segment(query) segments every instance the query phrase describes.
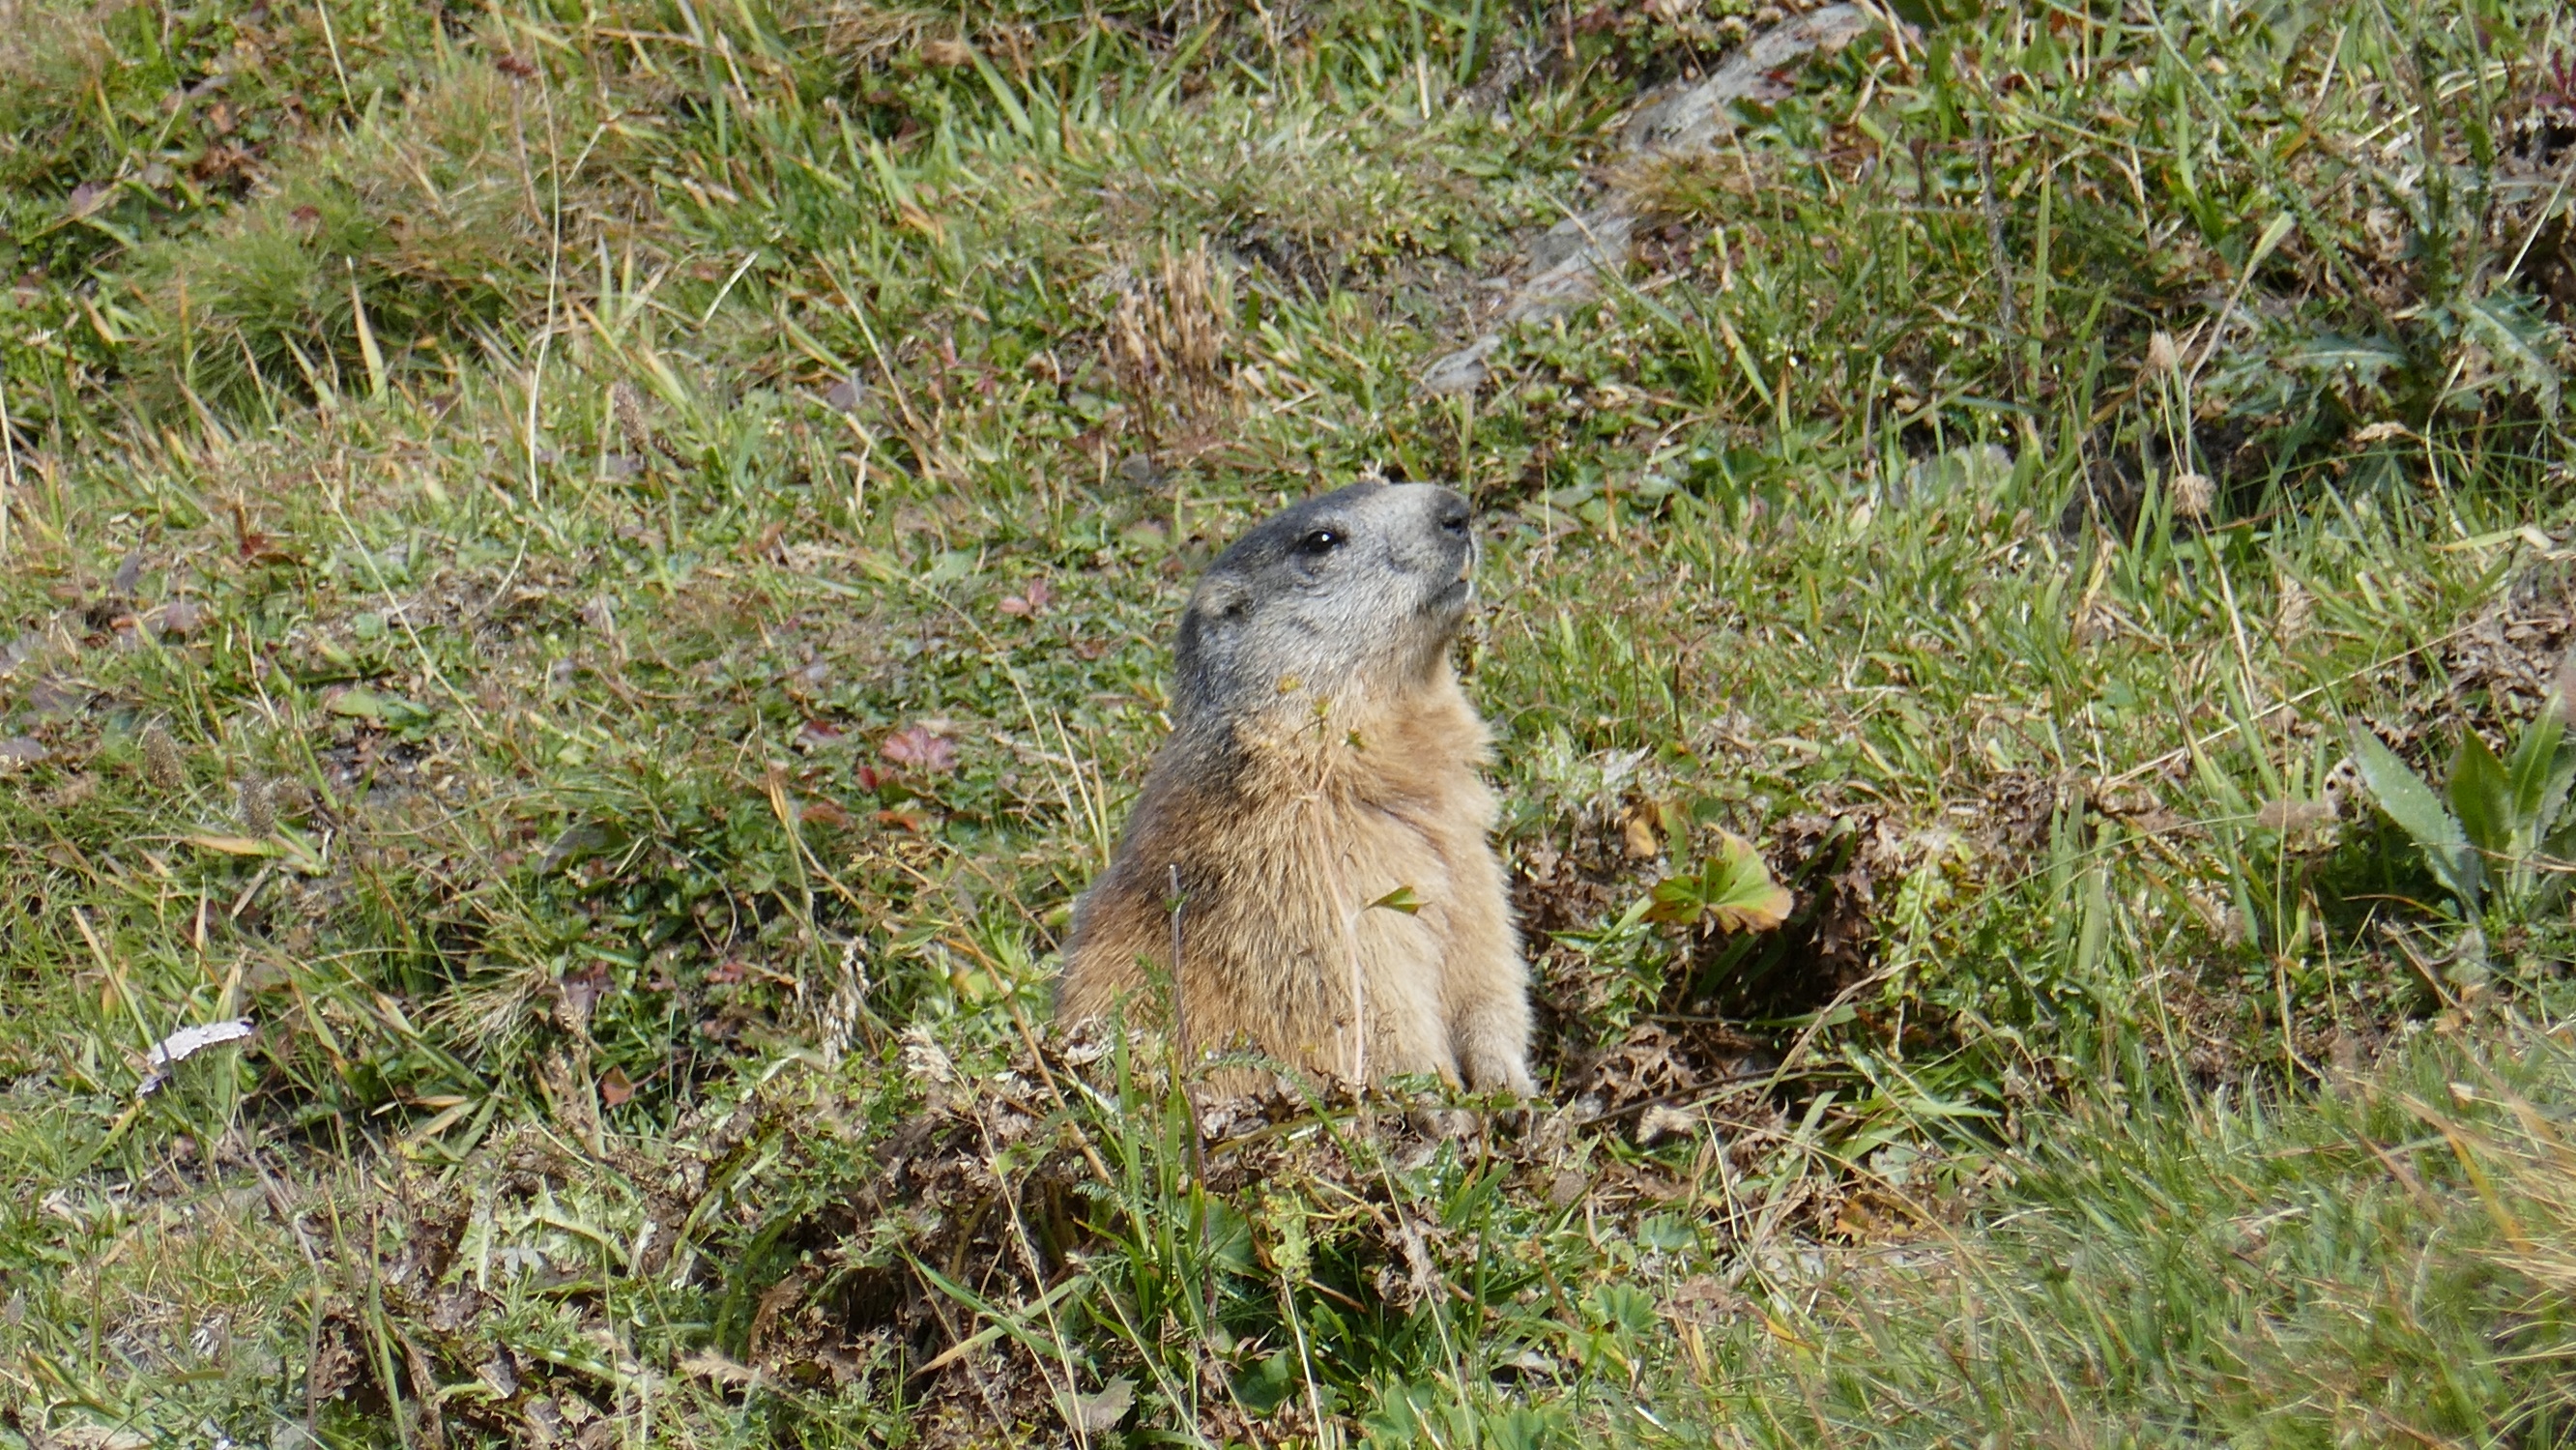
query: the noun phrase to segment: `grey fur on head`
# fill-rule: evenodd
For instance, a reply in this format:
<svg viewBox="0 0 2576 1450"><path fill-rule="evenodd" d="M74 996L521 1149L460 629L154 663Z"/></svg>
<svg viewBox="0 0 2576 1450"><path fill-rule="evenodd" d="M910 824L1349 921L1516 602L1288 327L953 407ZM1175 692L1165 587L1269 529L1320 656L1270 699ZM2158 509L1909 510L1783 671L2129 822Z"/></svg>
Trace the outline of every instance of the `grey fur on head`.
<svg viewBox="0 0 2576 1450"><path fill-rule="evenodd" d="M1177 643L1176 728L1183 732L1239 720L1269 699L1332 700L1367 694L1373 681L1410 683L1438 664L1472 600L1476 548L1467 501L1451 489L1425 484L1361 483L1301 502L1263 521L1226 550L1202 577L1184 614Z"/></svg>

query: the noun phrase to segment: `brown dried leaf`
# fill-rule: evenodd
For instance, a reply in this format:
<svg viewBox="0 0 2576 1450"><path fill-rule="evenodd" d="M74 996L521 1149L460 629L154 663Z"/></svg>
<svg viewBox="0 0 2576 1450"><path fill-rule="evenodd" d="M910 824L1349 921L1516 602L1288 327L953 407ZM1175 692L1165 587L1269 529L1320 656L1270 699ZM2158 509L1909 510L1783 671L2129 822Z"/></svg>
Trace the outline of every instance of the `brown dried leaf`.
<svg viewBox="0 0 2576 1450"><path fill-rule="evenodd" d="M887 737L879 749L887 760L906 768L938 774L955 770L956 758L952 742L929 729L926 724L917 722Z"/></svg>

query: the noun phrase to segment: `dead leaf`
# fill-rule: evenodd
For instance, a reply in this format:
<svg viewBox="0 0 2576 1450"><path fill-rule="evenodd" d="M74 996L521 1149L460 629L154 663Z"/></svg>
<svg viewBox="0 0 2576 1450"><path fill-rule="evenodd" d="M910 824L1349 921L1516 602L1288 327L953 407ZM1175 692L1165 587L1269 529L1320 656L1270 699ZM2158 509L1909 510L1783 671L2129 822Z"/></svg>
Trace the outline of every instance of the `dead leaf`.
<svg viewBox="0 0 2576 1450"><path fill-rule="evenodd" d="M184 838L186 843L208 851L226 855L246 857L264 857L277 854L279 849L274 843L240 836L216 835L193 835Z"/></svg>
<svg viewBox="0 0 2576 1450"><path fill-rule="evenodd" d="M678 1363L678 1369L684 1377L703 1378L717 1383L737 1386L750 1384L758 1377L756 1371L713 1350L704 1350L685 1356Z"/></svg>
<svg viewBox="0 0 2576 1450"><path fill-rule="evenodd" d="M161 633L170 636L183 637L196 632L205 623L206 611L200 606L188 600L182 599L169 602L158 614L158 623Z"/></svg>
<svg viewBox="0 0 2576 1450"><path fill-rule="evenodd" d="M791 1271L759 1296L747 1338L747 1347L751 1358L757 1361L764 1346L781 1317L801 1303L807 1286L807 1270L800 1268Z"/></svg>
<svg viewBox="0 0 2576 1450"><path fill-rule="evenodd" d="M1033 617L1043 612L1052 601L1052 588L1044 578L1032 580L1022 593L1005 597L998 606L1002 613L1024 618Z"/></svg>
<svg viewBox="0 0 2576 1450"><path fill-rule="evenodd" d="M2265 801L2258 810L2255 824L2260 828L2294 833L2322 825L2334 819L2335 813L2331 805L2323 801L2300 799L2275 799Z"/></svg>
<svg viewBox="0 0 2576 1450"><path fill-rule="evenodd" d="M1751 1302L1715 1276L1700 1275L1687 1280L1674 1290L1662 1307L1662 1312L1669 1317L1712 1327L1739 1316L1752 1307Z"/></svg>
<svg viewBox="0 0 2576 1450"><path fill-rule="evenodd" d="M824 395L825 404L838 412L855 413L867 401L869 389L856 373L852 373L836 381Z"/></svg>
<svg viewBox="0 0 2576 1450"><path fill-rule="evenodd" d="M620 1067L612 1066L607 1073L596 1081L602 1105L613 1108L623 1105L635 1096L637 1088Z"/></svg>
<svg viewBox="0 0 2576 1450"><path fill-rule="evenodd" d="M245 508L237 501L230 505L236 534L238 556L245 562L264 565L301 562L301 556L283 545L273 536L252 527Z"/></svg>
<svg viewBox="0 0 2576 1450"><path fill-rule="evenodd" d="M1068 1424L1088 1434L1104 1434L1116 1428L1133 1406L1135 1384L1129 1377L1121 1376L1107 1380L1097 1394L1071 1396L1065 1408Z"/></svg>
<svg viewBox="0 0 2576 1450"><path fill-rule="evenodd" d="M930 730L926 724L916 723L888 737L879 748L884 758L900 766L936 774L952 771L957 766L952 742Z"/></svg>
<svg viewBox="0 0 2576 1450"><path fill-rule="evenodd" d="M1623 845L1628 856L1635 860L1651 860L1663 854L1663 844L1645 813L1641 811L1628 814L1623 823Z"/></svg>
<svg viewBox="0 0 2576 1450"><path fill-rule="evenodd" d="M929 65L950 69L966 67L973 63L975 56L973 48L962 39L950 37L940 37L927 40L921 45L920 56Z"/></svg>

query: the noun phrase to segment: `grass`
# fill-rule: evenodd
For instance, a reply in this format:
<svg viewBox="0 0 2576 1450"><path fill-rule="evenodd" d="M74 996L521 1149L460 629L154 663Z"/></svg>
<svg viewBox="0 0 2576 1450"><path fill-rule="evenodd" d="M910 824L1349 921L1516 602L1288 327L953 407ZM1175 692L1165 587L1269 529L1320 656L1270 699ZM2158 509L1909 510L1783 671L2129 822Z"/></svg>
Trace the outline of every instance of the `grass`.
<svg viewBox="0 0 2576 1450"><path fill-rule="evenodd" d="M2465 921L2346 764L2355 723L2436 767L2464 728L2498 741L2541 709L2569 643L2567 19L2547 5L1944 7L1793 68L1709 157L1623 159L1616 124L1640 89L1695 77L1775 16L1745 7L875 5L86 8L23 0L0 40L0 482L0 1164L0 1436L29 1445L1075 1443L2563 1443L2570 1438L2569 923L2563 909ZM1489 596L1461 658L1498 735L1504 847L1535 956L1545 1105L1443 1137L1408 1092L1187 1109L1153 1041L1069 1041L1044 1030L1053 948L1161 732L1169 627L1195 569L1278 501L1373 472L1459 482L1484 510ZM1419 369L1475 333L1533 237L1615 184L1644 201L1632 266L1592 305L1507 328L1473 394L1423 396ZM1649 890L1717 849L1720 830L1756 841L1799 902L1778 933L1734 936L1648 919ZM154 1042L235 1015L258 1024L139 1093Z"/></svg>

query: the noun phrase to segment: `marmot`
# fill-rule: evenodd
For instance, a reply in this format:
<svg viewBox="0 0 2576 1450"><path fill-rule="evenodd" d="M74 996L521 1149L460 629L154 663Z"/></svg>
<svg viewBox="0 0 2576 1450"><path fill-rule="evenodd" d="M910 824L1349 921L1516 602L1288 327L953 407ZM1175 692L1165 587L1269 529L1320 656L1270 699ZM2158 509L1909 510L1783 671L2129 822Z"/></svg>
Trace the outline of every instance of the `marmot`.
<svg viewBox="0 0 2576 1450"><path fill-rule="evenodd" d="M1179 1021L1185 1054L1245 1044L1290 1067L1365 1079L1424 1072L1480 1089L1532 1094L1526 970L1500 864L1488 840L1496 805L1480 774L1489 736L1453 674L1449 649L1471 603L1477 550L1466 500L1446 487L1363 483L1302 502L1260 523L1223 553L1195 588L1178 630L1172 734L1156 755L1110 867L1077 902L1056 1001L1059 1017L1160 1022L1167 1003L1147 982L1171 970L1175 868L1179 903Z"/></svg>

